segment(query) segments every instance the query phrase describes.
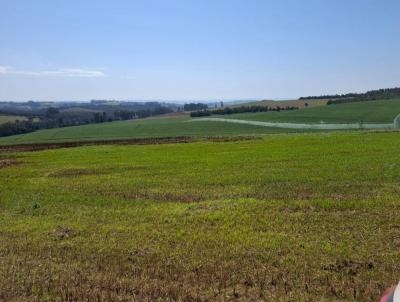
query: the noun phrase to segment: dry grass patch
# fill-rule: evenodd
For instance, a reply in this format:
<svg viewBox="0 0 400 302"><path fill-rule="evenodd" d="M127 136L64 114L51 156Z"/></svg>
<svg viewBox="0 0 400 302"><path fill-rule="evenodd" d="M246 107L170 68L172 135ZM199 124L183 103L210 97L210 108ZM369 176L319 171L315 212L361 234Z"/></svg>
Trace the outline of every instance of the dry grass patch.
<svg viewBox="0 0 400 302"><path fill-rule="evenodd" d="M74 168L70 169L67 169L54 172L48 174L49 177L72 177L87 176L100 175L105 174L105 171L90 169L85 169Z"/></svg>
<svg viewBox="0 0 400 302"><path fill-rule="evenodd" d="M18 160L10 158L0 158L0 169L6 168L12 166L14 166L17 165L22 163Z"/></svg>

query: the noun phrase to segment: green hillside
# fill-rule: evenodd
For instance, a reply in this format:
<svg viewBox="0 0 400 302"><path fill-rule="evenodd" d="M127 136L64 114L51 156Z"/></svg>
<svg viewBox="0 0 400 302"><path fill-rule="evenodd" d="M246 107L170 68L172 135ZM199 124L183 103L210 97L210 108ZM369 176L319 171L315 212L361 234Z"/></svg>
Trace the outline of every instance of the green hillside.
<svg viewBox="0 0 400 302"><path fill-rule="evenodd" d="M311 107L325 106L328 101L329 100L323 99L320 99L316 100L269 100L255 101L244 103L237 104L231 107L253 106L265 106L275 108L279 106L281 107L292 106L300 108Z"/></svg>
<svg viewBox="0 0 400 302"><path fill-rule="evenodd" d="M360 122L371 123L391 123L400 112L400 99L371 101L343 104L324 106L291 111L251 113L227 115L216 115L216 117L239 119L259 121L278 122L307 123L317 123L321 122L330 123L356 123Z"/></svg>
<svg viewBox="0 0 400 302"><path fill-rule="evenodd" d="M216 136L224 136L247 135L283 132L288 132L287 130L274 128L268 128L260 126L231 124L232 123L208 122L196 123L188 122L191 118L183 117L177 118L157 118L116 122L70 127L42 130L26 134L0 138L0 144L36 143L39 142L58 142L71 141L94 140L123 139L151 137L164 137L187 136L195 137Z"/></svg>
<svg viewBox="0 0 400 302"><path fill-rule="evenodd" d="M249 135L275 133L299 132L305 130L297 130L270 128L262 126L228 123L222 123L213 121L201 122L190 122L191 118L185 116L182 117L154 118L106 123L42 130L26 134L0 138L0 144L7 144L74 141L120 139L155 137L167 137L186 136L195 137ZM318 123L322 122L329 123L356 123L360 122L371 123L391 123L396 115L400 113L400 99L373 101L316 107L291 111L250 113L227 115L216 115L215 117L231 119L238 119L259 121L302 123Z"/></svg>

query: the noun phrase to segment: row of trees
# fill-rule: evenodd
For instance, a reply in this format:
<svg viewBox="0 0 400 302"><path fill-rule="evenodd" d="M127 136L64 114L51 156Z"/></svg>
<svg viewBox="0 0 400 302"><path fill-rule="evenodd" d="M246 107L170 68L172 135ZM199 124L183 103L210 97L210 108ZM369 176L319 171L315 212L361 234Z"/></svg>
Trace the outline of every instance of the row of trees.
<svg viewBox="0 0 400 302"><path fill-rule="evenodd" d="M8 136L27 133L42 129L58 128L63 127L80 125L94 123L100 123L109 122L117 120L127 120L131 119L142 118L169 113L174 111L170 108L166 107L157 107L153 109L149 109L136 111L120 110L109 112L98 112L92 113L92 116L75 114L68 113L64 113L55 108L49 107L43 114L35 116L30 116L27 120L11 122L0 124L0 136Z"/></svg>
<svg viewBox="0 0 400 302"><path fill-rule="evenodd" d="M59 121L55 120L45 120L35 121L31 119L27 120L21 121L18 120L14 122L8 122L0 125L0 136L8 136L27 133L35 131L41 129L45 129L54 128L59 126Z"/></svg>
<svg viewBox="0 0 400 302"><path fill-rule="evenodd" d="M275 107L261 106L241 106L239 107L228 107L212 110L208 110L196 111L191 113L191 117L196 117L209 116L213 114L218 115L234 114L239 113L246 113L265 112L274 111L278 112L288 110L296 110L300 108L293 106L280 107L280 106Z"/></svg>
<svg viewBox="0 0 400 302"><path fill-rule="evenodd" d="M184 111L193 111L206 110L208 109L208 105L201 103L191 103L187 104L184 104L184 108L183 106Z"/></svg>
<svg viewBox="0 0 400 302"><path fill-rule="evenodd" d="M400 97L400 88L396 87L394 88L390 88L375 90L368 91L365 93L353 93L343 94L327 95L315 96L301 97L300 100L315 99L330 99L330 103L341 103L336 101L340 99L349 99L341 102L351 102L351 99L354 99L356 101L371 100L388 99L396 97Z"/></svg>

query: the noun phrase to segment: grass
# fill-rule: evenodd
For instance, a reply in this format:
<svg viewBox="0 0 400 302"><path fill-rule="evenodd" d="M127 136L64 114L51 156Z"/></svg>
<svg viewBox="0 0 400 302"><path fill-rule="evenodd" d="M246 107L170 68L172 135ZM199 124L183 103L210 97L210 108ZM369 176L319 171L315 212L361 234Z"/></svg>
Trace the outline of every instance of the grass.
<svg viewBox="0 0 400 302"><path fill-rule="evenodd" d="M9 122L14 122L16 120L25 120L26 118L22 116L14 116L4 115L0 115L0 124L6 123Z"/></svg>
<svg viewBox="0 0 400 302"><path fill-rule="evenodd" d="M221 117L225 118L229 118L251 120L257 121L276 122L309 123L317 123L321 122L330 123L357 123L361 122L368 123L391 123L398 114L400 114L400 99L394 99L390 100L386 100L362 102L323 106L302 109L293 111L281 112L255 113L227 115Z"/></svg>
<svg viewBox="0 0 400 302"><path fill-rule="evenodd" d="M398 281L400 249L400 201L399 137L397 132L350 132L342 133L273 135L258 140L229 142L202 142L183 144L132 146L96 146L25 153L0 153L0 179L8 179L0 182L0 300L11 301L91 301L96 300L177 301L377 301L383 290Z"/></svg>
<svg viewBox="0 0 400 302"><path fill-rule="evenodd" d="M175 118L152 118L148 119L95 124L80 126L43 130L26 134L0 138L0 144L38 143L41 142L58 142L90 140L122 139L137 138L160 137L166 137L187 136L194 137L217 136L227 136L248 135L272 133L289 132L286 130L249 125L223 124L219 122L193 123L186 122L191 118L185 117L179 117Z"/></svg>
<svg viewBox="0 0 400 302"><path fill-rule="evenodd" d="M284 133L303 132L307 130L283 129L241 124L214 122L210 121L198 123L190 121L190 117L184 116L162 118L152 118L139 120L115 122L44 130L26 134L0 138L0 144L19 144L42 143L121 139L126 139L156 137L175 137L179 136L198 137L218 136L257 135L276 133ZM322 121L328 123L391 123L400 111L400 99L374 101L307 108L299 110L284 112L250 113L216 116L215 117L274 122L309 123L318 123Z"/></svg>
<svg viewBox="0 0 400 302"><path fill-rule="evenodd" d="M300 108L305 108L307 103L307 107L312 107L325 106L328 101L327 99L319 99L317 100L281 100L275 101L271 100L253 101L254 102L241 103L233 106L233 107L250 106L266 106L270 107L275 108L278 106L283 107L290 106L294 106Z"/></svg>

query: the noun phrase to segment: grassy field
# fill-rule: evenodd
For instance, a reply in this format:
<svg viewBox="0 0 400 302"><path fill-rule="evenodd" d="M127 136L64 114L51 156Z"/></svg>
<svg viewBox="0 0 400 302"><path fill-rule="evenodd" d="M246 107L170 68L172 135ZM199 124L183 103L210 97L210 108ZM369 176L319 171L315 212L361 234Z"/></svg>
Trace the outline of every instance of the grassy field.
<svg viewBox="0 0 400 302"><path fill-rule="evenodd" d="M26 118L22 116L14 116L4 115L0 115L0 124L6 123L9 122L14 122L16 120L25 120Z"/></svg>
<svg viewBox="0 0 400 302"><path fill-rule="evenodd" d="M260 135L264 134L297 132L305 130L296 130L272 128L261 126L215 122L209 121L200 123L190 122L191 118L187 116L152 118L140 120L126 121L98 124L43 130L26 134L0 138L0 144L40 143L45 142L59 142L141 138L150 137L172 137L181 136L196 137L250 135ZM374 101L307 108L299 110L283 112L251 113L227 115L216 115L215 117L274 122L311 123L318 123L322 121L328 123L356 123L360 122L371 123L391 123L396 115L400 113L400 99Z"/></svg>
<svg viewBox="0 0 400 302"><path fill-rule="evenodd" d="M317 123L321 122L330 123L356 123L360 122L371 123L391 123L398 114L400 114L400 99L395 99L391 100L386 100L362 102L335 105L314 107L315 108L306 108L301 110L278 112L256 113L243 114L225 115L220 117L227 118L242 119L258 121L279 122L306 123Z"/></svg>
<svg viewBox="0 0 400 302"><path fill-rule="evenodd" d="M0 144L36 143L41 142L58 142L84 140L124 139L135 138L158 137L167 137L186 136L195 137L218 136L255 135L271 133L289 132L286 130L249 125L223 124L218 122L196 123L186 122L191 119L188 117L178 117L176 118L155 118L98 124L43 130L26 134L0 138Z"/></svg>
<svg viewBox="0 0 400 302"><path fill-rule="evenodd" d="M182 144L136 146L97 146L24 153L0 153L0 179L7 179L0 182L0 300L9 301L270 301L377 301L383 290L398 281L400 266L400 168L400 140L398 132L350 132L340 133L271 135L262 139L231 142L202 142Z"/></svg>
<svg viewBox="0 0 400 302"><path fill-rule="evenodd" d="M281 106L279 107L294 106L300 108L306 108L306 103L308 108L314 107L325 106L328 101L327 99L319 99L315 100L279 100L281 101L268 100L258 101L243 103L238 104L232 107L251 106L266 106L274 108Z"/></svg>

